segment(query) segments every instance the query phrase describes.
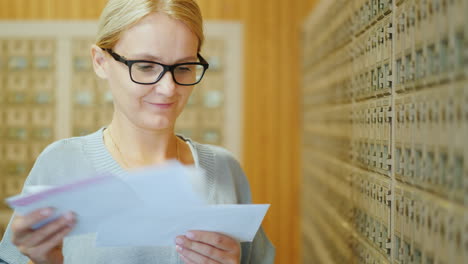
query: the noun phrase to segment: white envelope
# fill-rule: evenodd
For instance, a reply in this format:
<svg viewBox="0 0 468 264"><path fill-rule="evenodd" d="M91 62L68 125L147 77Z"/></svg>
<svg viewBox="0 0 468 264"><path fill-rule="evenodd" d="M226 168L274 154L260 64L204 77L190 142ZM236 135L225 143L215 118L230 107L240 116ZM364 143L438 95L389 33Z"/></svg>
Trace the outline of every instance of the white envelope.
<svg viewBox="0 0 468 264"><path fill-rule="evenodd" d="M55 208L55 214L32 228L37 228L69 211L73 211L77 216L77 223L70 235L76 235L97 232L97 246L169 246L174 245L175 236L181 235L190 230L201 230L219 232L229 235L240 241L251 241L255 235L269 206L270 205L209 205L204 198L205 175L201 170L184 166L177 162L170 162L162 166L145 168L140 170L129 172L124 178L111 175L98 176L61 186L34 186L25 190L25 194L8 198L7 203L19 214L23 215L40 208L49 207Z"/></svg>
<svg viewBox="0 0 468 264"><path fill-rule="evenodd" d="M160 210L167 208L171 209L181 207L190 207L206 205L208 203L203 196L204 190L202 188L205 175L202 170L191 166L184 166L180 163L176 161L169 161L168 163L155 167L149 167L132 171L122 179L132 189L147 206L151 206Z"/></svg>
<svg viewBox="0 0 468 264"><path fill-rule="evenodd" d="M240 242L248 241L252 241L269 207L269 204L227 205L214 205L192 208L179 208L178 210L162 211L155 208L142 208L121 214L114 218L103 221L98 230L96 242L96 246L101 247L142 246L174 246L176 236L183 235L188 231L193 230L211 231L221 233L234 238Z"/></svg>
<svg viewBox="0 0 468 264"><path fill-rule="evenodd" d="M32 228L37 228L57 218L61 215L70 211L75 212L77 218L77 222L75 228L67 235L76 235L95 232L101 221L116 214L133 209L143 203L132 189L124 182L118 178L110 175L105 175L86 179L73 183L54 187L46 188L46 190L30 194L14 196L6 199L10 207L14 209L17 214L24 215L41 208L50 207L55 209L54 214Z"/></svg>

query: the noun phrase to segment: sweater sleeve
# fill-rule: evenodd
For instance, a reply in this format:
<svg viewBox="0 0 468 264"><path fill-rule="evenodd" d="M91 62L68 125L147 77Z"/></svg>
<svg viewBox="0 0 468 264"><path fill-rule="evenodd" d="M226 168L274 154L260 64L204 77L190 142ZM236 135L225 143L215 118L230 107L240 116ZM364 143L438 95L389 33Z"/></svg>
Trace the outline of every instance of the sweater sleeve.
<svg viewBox="0 0 468 264"><path fill-rule="evenodd" d="M250 259L246 262L241 263L258 264L273 264L275 257L275 249L274 247L266 235L262 227L260 227L251 245Z"/></svg>
<svg viewBox="0 0 468 264"><path fill-rule="evenodd" d="M275 256L275 249L274 247L266 235L262 227L260 227L255 236L253 242L245 242L241 243L242 249L242 257L241 264L273 264ZM247 178L238 161L229 153L227 153L227 160L234 179L235 186L239 204L251 204L252 202L250 186Z"/></svg>
<svg viewBox="0 0 468 264"><path fill-rule="evenodd" d="M24 264L28 263L29 259L20 252L17 247L13 244L11 240L12 234L11 229L11 225L14 214L13 214L6 229L1 242L0 243L0 263L17 264ZM22 193L23 191L24 193L25 187L38 184L39 175L46 174L48 169L46 155L47 157L47 148L39 155L24 184Z"/></svg>
<svg viewBox="0 0 468 264"><path fill-rule="evenodd" d="M67 181L67 177L63 176L70 173L69 169L76 169L79 165L83 166L83 162L77 162L77 160L81 161L80 156L80 141L64 139L64 140L56 141L45 148L36 160L34 165L24 183L22 193L28 186L41 185L53 185L62 184ZM29 260L27 257L20 253L16 246L13 245L11 241L12 234L11 229L12 216L6 230L0 243L0 263L17 264L26 264Z"/></svg>
<svg viewBox="0 0 468 264"><path fill-rule="evenodd" d="M13 218L14 217L12 217L3 236L3 238L1 242L0 243L0 263L15 264L24 264L28 263L29 259L20 252L19 251L16 246L13 245L11 241L11 222Z"/></svg>

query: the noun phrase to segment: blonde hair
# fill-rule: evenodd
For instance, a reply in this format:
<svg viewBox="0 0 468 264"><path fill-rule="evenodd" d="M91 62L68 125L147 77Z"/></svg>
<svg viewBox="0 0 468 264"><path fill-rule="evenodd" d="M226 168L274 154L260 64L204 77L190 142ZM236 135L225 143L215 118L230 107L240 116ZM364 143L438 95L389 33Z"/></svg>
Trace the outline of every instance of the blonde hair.
<svg viewBox="0 0 468 264"><path fill-rule="evenodd" d="M120 38L121 34L128 28L137 23L146 16L152 13L160 13L165 14L172 18L183 22L197 37L199 41L198 51L200 51L204 41L203 22L201 12L197 3L193 0L109 0L100 17L96 41L96 45L107 50L113 48Z"/></svg>

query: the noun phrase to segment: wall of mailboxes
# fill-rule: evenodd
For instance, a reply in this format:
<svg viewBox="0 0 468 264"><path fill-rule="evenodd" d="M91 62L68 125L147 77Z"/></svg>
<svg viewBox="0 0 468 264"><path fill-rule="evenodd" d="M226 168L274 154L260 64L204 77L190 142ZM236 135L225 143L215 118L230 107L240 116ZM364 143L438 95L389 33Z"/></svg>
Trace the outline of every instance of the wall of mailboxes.
<svg viewBox="0 0 468 264"><path fill-rule="evenodd" d="M400 263L429 264L467 263L468 259L468 18L468 0L329 0L320 2L303 26L303 178L304 184L302 201L303 223L303 263Z"/></svg>
<svg viewBox="0 0 468 264"><path fill-rule="evenodd" d="M104 82L96 77L92 68L89 50L93 38L83 38L69 39L71 54L57 54L57 38L14 38L1 37L0 43L0 199L20 193L25 179L40 152L50 143L62 137L81 136L92 132L109 123L113 113L112 97ZM225 38L208 37L204 46L204 55L210 63L210 70L206 74L203 82L198 85L188 102L185 111L179 118L176 129L178 133L197 141L211 144L224 145L224 91L226 77L224 72ZM68 100L70 104L65 106L70 114L66 123L70 126L65 134L57 135L57 131L63 131L57 119L58 101L65 99L59 97L56 77L57 65L57 56L70 56L69 65L60 65L70 68L70 85L59 89L70 89ZM0 203L0 236L1 238L12 213L4 203Z"/></svg>

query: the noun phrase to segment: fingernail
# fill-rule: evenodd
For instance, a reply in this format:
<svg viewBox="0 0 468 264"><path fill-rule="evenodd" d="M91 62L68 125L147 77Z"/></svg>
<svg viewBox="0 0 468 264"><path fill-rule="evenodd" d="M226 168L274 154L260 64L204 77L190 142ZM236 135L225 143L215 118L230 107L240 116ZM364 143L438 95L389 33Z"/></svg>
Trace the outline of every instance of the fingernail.
<svg viewBox="0 0 468 264"><path fill-rule="evenodd" d="M47 208L45 209L44 209L40 211L41 215L46 216L48 216L52 214L52 210L51 208Z"/></svg>
<svg viewBox="0 0 468 264"><path fill-rule="evenodd" d="M176 245L176 251L178 252L182 252L182 248L178 245Z"/></svg>
<svg viewBox="0 0 468 264"><path fill-rule="evenodd" d="M68 213L64 214L64 218L68 221L71 221L75 219L73 218L75 218L73 213L71 212L66 212Z"/></svg>
<svg viewBox="0 0 468 264"><path fill-rule="evenodd" d="M182 238L178 237L177 237L175 241L177 243L175 244L182 245L184 241L183 240Z"/></svg>
<svg viewBox="0 0 468 264"><path fill-rule="evenodd" d="M191 232L187 232L185 236L190 239L194 239L195 238L195 234Z"/></svg>

